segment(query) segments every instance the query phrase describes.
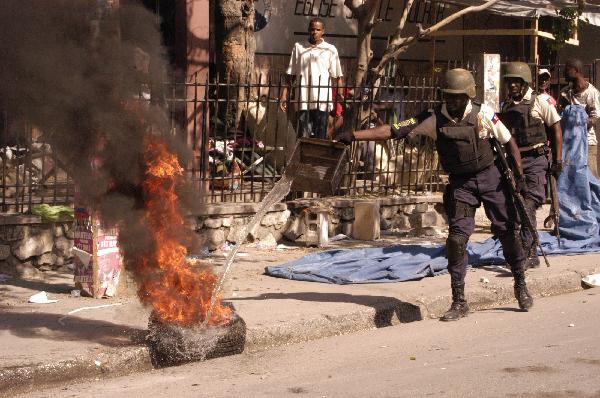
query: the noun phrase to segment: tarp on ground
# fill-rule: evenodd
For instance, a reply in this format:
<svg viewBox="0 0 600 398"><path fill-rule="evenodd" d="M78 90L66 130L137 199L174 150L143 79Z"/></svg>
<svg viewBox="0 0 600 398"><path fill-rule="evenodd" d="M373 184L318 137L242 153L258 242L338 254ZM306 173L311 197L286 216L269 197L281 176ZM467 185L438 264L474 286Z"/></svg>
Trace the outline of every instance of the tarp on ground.
<svg viewBox="0 0 600 398"><path fill-rule="evenodd" d="M531 18L536 17L546 16L557 17L556 11L566 7L573 7L577 6L576 1L572 0L502 0L483 11L506 16ZM592 25L600 26L600 3L596 0L588 0L585 5L584 12L580 18L587 21ZM483 4L487 0L444 0L445 3L463 6L475 6Z"/></svg>
<svg viewBox="0 0 600 398"><path fill-rule="evenodd" d="M310 254L299 259L282 265L267 267L266 273L272 276L298 280L340 284L397 282L418 279L428 276L434 276L446 272L447 264L444 245L399 245L385 248L339 249ZM546 254L575 254L600 251L600 182L592 175L587 166L587 114L582 106L568 106L562 114L564 170L557 182L559 192L561 244L559 248L556 237L544 232L540 233L540 240ZM483 242L470 242L468 246L469 264L473 265L498 264L504 263L501 246L496 239L491 238Z"/></svg>

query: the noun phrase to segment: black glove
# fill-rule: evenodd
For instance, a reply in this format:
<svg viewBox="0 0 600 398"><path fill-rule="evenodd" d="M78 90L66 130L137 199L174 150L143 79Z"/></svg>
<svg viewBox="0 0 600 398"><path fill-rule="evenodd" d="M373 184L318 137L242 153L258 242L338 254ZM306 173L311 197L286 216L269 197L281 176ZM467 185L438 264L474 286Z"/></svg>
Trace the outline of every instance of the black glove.
<svg viewBox="0 0 600 398"><path fill-rule="evenodd" d="M335 138L338 141L343 143L347 145L350 145L354 140L355 139L353 131L345 130L343 130L338 133Z"/></svg>
<svg viewBox="0 0 600 398"><path fill-rule="evenodd" d="M528 191L528 190L525 178L523 177L519 177L521 178L517 178L515 182L516 184L516 190L523 196L525 196Z"/></svg>
<svg viewBox="0 0 600 398"><path fill-rule="evenodd" d="M550 172L557 180L563 169L563 165L562 160L557 160L553 162L550 167Z"/></svg>
<svg viewBox="0 0 600 398"><path fill-rule="evenodd" d="M425 110L415 117L395 123L391 125L391 134L393 138L398 139L402 139L406 137L410 132L426 119L431 116L430 110Z"/></svg>

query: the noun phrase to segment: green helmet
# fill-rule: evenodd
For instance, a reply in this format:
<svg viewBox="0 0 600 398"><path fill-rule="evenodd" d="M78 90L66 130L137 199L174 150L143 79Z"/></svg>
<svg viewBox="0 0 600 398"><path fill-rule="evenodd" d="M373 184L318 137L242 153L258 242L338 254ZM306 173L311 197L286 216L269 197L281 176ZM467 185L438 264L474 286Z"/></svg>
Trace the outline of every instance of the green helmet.
<svg viewBox="0 0 600 398"><path fill-rule="evenodd" d="M532 84L532 76L531 71L529 67L526 63L522 62L511 62L506 65L505 72L503 78L508 78L513 77L520 78L528 84Z"/></svg>
<svg viewBox="0 0 600 398"><path fill-rule="evenodd" d="M452 69L446 72L445 79L445 86L442 90L443 93L454 94L466 94L470 98L474 98L476 95L476 84L473 75L467 70L460 68Z"/></svg>

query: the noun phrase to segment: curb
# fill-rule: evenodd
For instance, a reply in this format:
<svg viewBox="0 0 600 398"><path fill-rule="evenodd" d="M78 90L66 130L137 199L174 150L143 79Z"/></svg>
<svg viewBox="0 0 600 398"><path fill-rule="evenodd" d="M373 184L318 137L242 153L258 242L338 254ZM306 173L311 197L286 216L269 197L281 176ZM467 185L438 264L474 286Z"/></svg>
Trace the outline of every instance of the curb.
<svg viewBox="0 0 600 398"><path fill-rule="evenodd" d="M244 352L255 352L278 346L303 342L344 334L440 317L450 305L451 297L449 290L444 294L437 297L414 299L409 302L397 300L387 300L368 308L342 314L324 315L310 319L267 325L247 330ZM115 377L154 369L148 347L144 346L128 346L107 350L93 357L79 357L72 360L32 364L4 368L0 368L0 394L12 394L25 393L34 389L57 386L69 381ZM559 274L551 275L536 274L535 270L528 272L527 280L530 293L536 298L570 293L582 290L581 278L588 274L598 272L600 267L591 267L581 270L567 269ZM511 278L506 278L506 282L491 284L479 284L479 288L470 293L467 283L467 299L472 310L483 310L515 302Z"/></svg>

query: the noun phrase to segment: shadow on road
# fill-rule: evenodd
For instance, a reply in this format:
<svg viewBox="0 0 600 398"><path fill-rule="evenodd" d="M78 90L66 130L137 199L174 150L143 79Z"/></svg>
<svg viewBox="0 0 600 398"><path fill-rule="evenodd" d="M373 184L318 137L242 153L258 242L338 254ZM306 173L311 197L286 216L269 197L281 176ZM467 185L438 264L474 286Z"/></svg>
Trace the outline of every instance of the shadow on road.
<svg viewBox="0 0 600 398"><path fill-rule="evenodd" d="M375 323L376 327L382 327L391 326L395 318L401 323L406 323L423 320L420 307L410 303L404 302L393 297L381 296L359 295L355 295L340 293L302 292L295 293L267 293L252 297L236 298L230 298L226 301L267 300L295 300L311 302L333 302L358 304L364 306L374 308L376 312L375 319Z"/></svg>

